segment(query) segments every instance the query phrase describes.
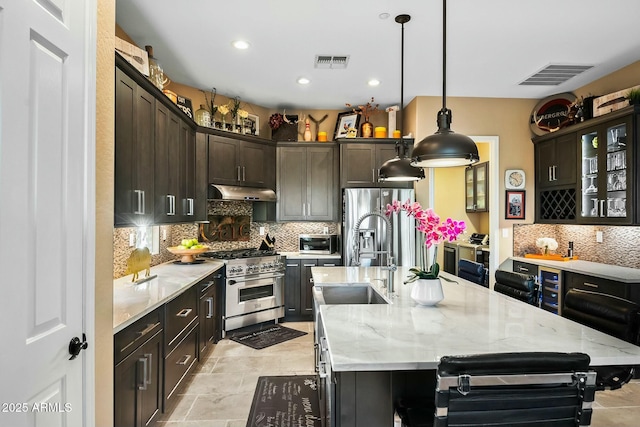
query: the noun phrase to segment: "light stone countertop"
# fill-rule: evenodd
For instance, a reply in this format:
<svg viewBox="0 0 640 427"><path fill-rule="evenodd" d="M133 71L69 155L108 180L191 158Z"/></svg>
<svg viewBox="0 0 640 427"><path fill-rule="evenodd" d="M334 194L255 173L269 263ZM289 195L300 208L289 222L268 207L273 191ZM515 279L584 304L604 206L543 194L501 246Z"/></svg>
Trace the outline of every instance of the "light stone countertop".
<svg viewBox="0 0 640 427"><path fill-rule="evenodd" d="M296 252L278 252L280 255L285 256L289 259L341 259L341 253L325 254L312 254Z"/></svg>
<svg viewBox="0 0 640 427"><path fill-rule="evenodd" d="M151 268L150 276L157 275L154 279L138 284L132 284L130 275L114 280L113 325L115 334L125 328L179 294L212 273L223 267L224 263L212 260L207 260L201 264L185 265L179 265L172 262L165 263ZM140 276L144 277L144 272L140 272Z"/></svg>
<svg viewBox="0 0 640 427"><path fill-rule="evenodd" d="M392 298L393 304L349 305L322 305L319 312L324 325L333 371L378 371L436 369L441 356L501 352L548 351L569 352L582 352L590 354L592 366L640 364L640 347L631 344L444 272L440 273L441 277L455 280L457 284L442 280L444 300L432 307L419 306L410 298L411 284L402 284L408 275L408 267L399 267L394 277L397 295ZM381 293L386 294L381 288L381 278L387 277L388 272L378 267L313 267L311 271L316 285L369 283Z"/></svg>
<svg viewBox="0 0 640 427"><path fill-rule="evenodd" d="M551 267L555 269L577 273L626 283L640 284L640 269L611 265L580 260L562 261L555 261L542 259L521 257L513 257L508 260L520 261L541 266Z"/></svg>

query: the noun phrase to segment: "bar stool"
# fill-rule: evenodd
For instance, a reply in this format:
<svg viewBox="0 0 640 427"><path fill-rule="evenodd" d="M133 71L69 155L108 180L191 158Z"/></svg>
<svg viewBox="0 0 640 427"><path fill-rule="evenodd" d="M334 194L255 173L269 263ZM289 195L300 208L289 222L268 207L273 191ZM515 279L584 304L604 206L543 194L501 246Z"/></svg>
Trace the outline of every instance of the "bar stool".
<svg viewBox="0 0 640 427"><path fill-rule="evenodd" d="M562 316L636 345L640 345L640 305L628 300L614 296L601 293L573 288L565 294ZM617 389L631 380L635 374L635 366L622 367L618 365L609 367L594 367L598 374L597 383L598 390L611 389Z"/></svg>
<svg viewBox="0 0 640 427"><path fill-rule="evenodd" d="M590 357L585 353L524 352L520 353L501 353L464 356L445 356L441 358L437 373L435 406L410 407L396 406L405 427L484 426L531 426L535 425L572 426L590 426L592 412L591 405L594 400L596 373L589 369Z"/></svg>
<svg viewBox="0 0 640 427"><path fill-rule="evenodd" d="M495 281L494 290L498 292L528 303L534 305L536 305L538 297L537 287L535 279L535 276L526 274L502 270L497 270L495 273Z"/></svg>

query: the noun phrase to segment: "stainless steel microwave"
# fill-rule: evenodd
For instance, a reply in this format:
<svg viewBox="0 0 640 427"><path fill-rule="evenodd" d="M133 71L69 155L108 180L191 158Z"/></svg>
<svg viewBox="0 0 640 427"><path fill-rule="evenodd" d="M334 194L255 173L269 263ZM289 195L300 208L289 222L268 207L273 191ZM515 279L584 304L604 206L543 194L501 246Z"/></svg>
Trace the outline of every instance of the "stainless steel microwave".
<svg viewBox="0 0 640 427"><path fill-rule="evenodd" d="M299 237L299 253L320 254L331 254L337 252L337 235L333 234L301 234Z"/></svg>

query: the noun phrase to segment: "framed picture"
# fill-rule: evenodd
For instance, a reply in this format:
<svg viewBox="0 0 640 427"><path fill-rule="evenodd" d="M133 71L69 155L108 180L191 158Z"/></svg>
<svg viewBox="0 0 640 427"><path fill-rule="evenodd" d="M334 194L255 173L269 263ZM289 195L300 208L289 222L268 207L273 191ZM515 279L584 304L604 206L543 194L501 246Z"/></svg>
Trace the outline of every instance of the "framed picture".
<svg viewBox="0 0 640 427"><path fill-rule="evenodd" d="M346 137L347 133L350 128L358 129L358 127L360 116L358 113L354 113L353 111L338 113L338 115L334 135L334 140Z"/></svg>
<svg viewBox="0 0 640 427"><path fill-rule="evenodd" d="M525 219L525 191L513 191L507 190L506 192L505 203L506 207L505 212L505 219Z"/></svg>
<svg viewBox="0 0 640 427"><path fill-rule="evenodd" d="M259 116L251 114L248 114L247 118L243 119L243 133L255 135L259 135Z"/></svg>

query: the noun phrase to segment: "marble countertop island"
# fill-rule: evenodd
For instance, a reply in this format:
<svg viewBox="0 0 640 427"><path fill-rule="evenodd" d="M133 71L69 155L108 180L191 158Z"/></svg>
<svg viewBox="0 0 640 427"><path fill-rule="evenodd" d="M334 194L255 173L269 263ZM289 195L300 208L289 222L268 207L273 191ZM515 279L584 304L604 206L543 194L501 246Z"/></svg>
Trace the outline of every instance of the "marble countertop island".
<svg viewBox="0 0 640 427"><path fill-rule="evenodd" d="M634 345L449 274L441 272L440 276L457 282L442 280L444 300L432 307L418 306L410 297L412 284L403 285L403 281L409 276L408 267L399 267L394 276L396 295L390 298L392 304L350 305L321 305L320 312L328 344L332 369L336 371L385 371L435 369L442 356L500 352L548 351L567 352L582 352L591 356L591 365L640 365L640 347ZM380 279L388 277L388 272L380 267L313 267L311 271L316 285L368 283L388 297Z"/></svg>
<svg viewBox="0 0 640 427"><path fill-rule="evenodd" d="M179 294L210 274L225 266L221 261L207 260L202 263L190 265L181 265L170 262L152 267L150 275L158 275L154 278L138 284L132 284L130 275L114 280L113 325L115 334L128 326ZM144 277L144 272L140 272L140 277Z"/></svg>

